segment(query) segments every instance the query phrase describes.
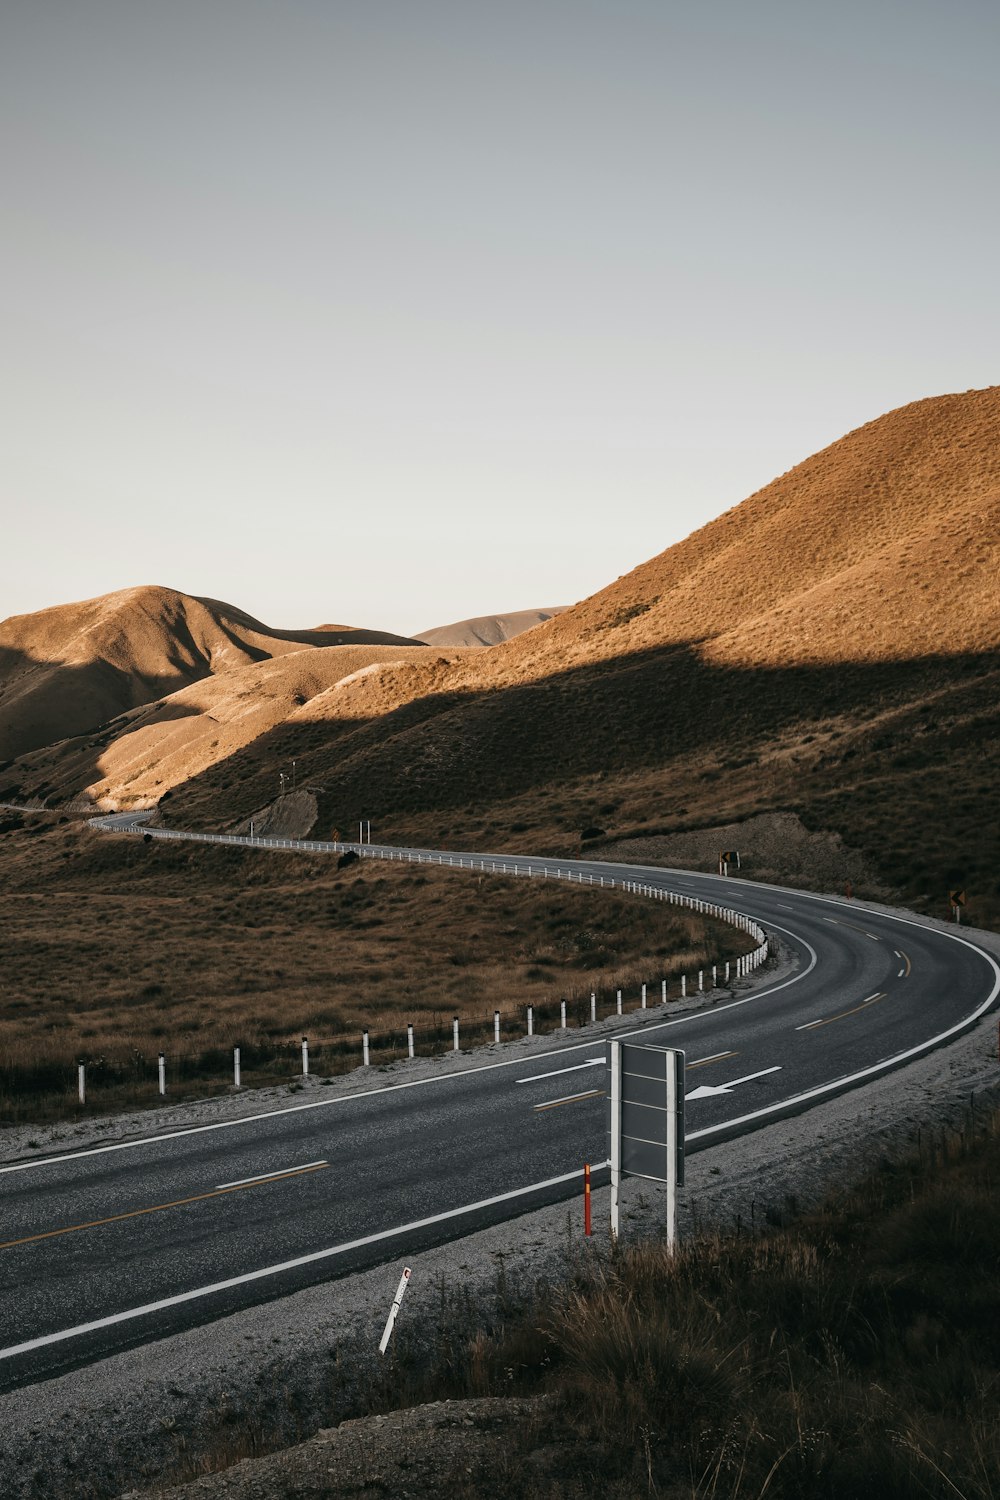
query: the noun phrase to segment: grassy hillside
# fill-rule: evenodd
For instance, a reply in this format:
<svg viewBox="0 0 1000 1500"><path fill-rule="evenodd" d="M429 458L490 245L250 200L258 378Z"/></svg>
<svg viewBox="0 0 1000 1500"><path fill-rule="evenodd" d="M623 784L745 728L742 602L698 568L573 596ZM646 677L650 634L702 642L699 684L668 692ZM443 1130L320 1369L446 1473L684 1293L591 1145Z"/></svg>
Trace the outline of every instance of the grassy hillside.
<svg viewBox="0 0 1000 1500"><path fill-rule="evenodd" d="M273 803L282 767L321 788L317 830L348 829L367 816L383 838L572 851L586 829L602 828L613 838L715 828L768 812L794 813L807 828L841 836L872 873L871 888L940 912L951 886L967 888L970 917L984 925L1000 923L1000 883L995 846L1000 817L992 772L1000 737L1000 387L917 402L850 433L687 539L589 599L488 652L478 651L379 663L311 696L250 741L215 747L211 760L171 793L162 811L179 825L238 826ZM18 766L9 773L22 792L52 795L55 783L36 767ZM97 755L75 778L81 788L103 779ZM125 802L136 786L119 783Z"/></svg>

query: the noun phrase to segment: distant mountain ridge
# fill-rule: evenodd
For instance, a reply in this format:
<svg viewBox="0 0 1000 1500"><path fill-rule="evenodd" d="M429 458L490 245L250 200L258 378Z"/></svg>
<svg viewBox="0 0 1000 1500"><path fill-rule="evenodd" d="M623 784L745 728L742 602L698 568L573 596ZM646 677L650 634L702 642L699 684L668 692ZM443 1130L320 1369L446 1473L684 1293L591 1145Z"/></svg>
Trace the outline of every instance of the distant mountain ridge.
<svg viewBox="0 0 1000 1500"><path fill-rule="evenodd" d="M503 643L563 613L567 606L557 606L552 608L517 611L508 614L481 616L420 632L416 638L428 645L450 648L492 647Z"/></svg>

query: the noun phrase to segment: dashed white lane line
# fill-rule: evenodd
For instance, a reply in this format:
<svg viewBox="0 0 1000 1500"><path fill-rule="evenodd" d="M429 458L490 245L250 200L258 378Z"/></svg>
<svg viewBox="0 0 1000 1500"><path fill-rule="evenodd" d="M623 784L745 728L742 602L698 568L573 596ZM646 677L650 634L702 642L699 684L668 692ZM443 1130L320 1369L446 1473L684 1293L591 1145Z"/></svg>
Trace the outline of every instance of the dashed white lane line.
<svg viewBox="0 0 1000 1500"><path fill-rule="evenodd" d="M242 1186L264 1181L298 1172L320 1167L326 1166L330 1163L324 1159L310 1162L292 1167L283 1168L243 1179L216 1185L218 1190Z"/></svg>
<svg viewBox="0 0 1000 1500"><path fill-rule="evenodd" d="M591 1059L583 1063L515 1080L517 1085L529 1084L559 1076L565 1073L587 1069L598 1065L605 1066L605 1057Z"/></svg>
<svg viewBox="0 0 1000 1500"><path fill-rule="evenodd" d="M856 1007L831 1017L818 1019L795 1028L796 1032L818 1028L858 1013L866 1007L886 997L884 992L877 992L863 1001Z"/></svg>

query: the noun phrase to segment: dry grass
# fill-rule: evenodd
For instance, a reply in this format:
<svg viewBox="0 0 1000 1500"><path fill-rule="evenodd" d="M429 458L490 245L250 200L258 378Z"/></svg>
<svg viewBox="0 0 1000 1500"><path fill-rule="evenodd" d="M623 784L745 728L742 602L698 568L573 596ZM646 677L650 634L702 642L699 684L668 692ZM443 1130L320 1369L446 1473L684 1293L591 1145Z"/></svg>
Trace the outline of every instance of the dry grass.
<svg viewBox="0 0 1000 1500"><path fill-rule="evenodd" d="M797 1222L756 1235L711 1233L684 1245L672 1258L661 1243L645 1242L597 1262L572 1262L561 1287L538 1289L530 1305L511 1301L501 1268L487 1319L482 1300L443 1285L437 1325L398 1329L390 1361L333 1377L328 1408L294 1436L279 1422L233 1422L221 1412L216 1431L180 1461L184 1478L215 1471L362 1412L383 1412L442 1399L545 1396L527 1422L521 1413L507 1428L507 1448L484 1483L473 1462L480 1434L470 1426L467 1453L452 1444L428 1492L470 1500L587 1500L596 1493L617 1500L915 1500L996 1500L1000 1492L1000 1211L995 1185L1000 1168L1000 1114L980 1110L964 1131L921 1143L911 1159L884 1167ZM369 1470L375 1484L381 1446L376 1438ZM267 1471L272 1485L282 1485L281 1468ZM351 1470L352 1485L370 1476Z"/></svg>
<svg viewBox="0 0 1000 1500"><path fill-rule="evenodd" d="M167 1053L172 1093L231 1077L231 1048L241 1045L244 1082L296 1076L302 1034L309 1035L313 1071L327 1073L359 1064L361 1029L370 1029L375 1062L406 1054L406 1023L415 1025L419 1051L449 1047L453 1015L461 1018L463 1044L492 1039L494 1008L503 1012L505 1034L524 1034L524 1007L533 1005L539 1032L559 1025L559 1000L567 999L570 1026L589 1018L589 993L596 991L606 1015L620 986L634 1007L640 984L668 978L676 998L679 976L746 950L746 938L731 928L637 898L604 892L436 869L365 864L337 873L335 860L116 839L65 826L35 833L10 829L4 837L5 880L0 902L5 954L0 994L0 1112L10 1120L73 1106L76 1059L87 1058L91 1107L153 1095L158 1051Z"/></svg>
<svg viewBox="0 0 1000 1500"><path fill-rule="evenodd" d="M755 1238L713 1235L689 1244L673 1259L656 1243L628 1249L527 1320L475 1333L420 1395L550 1392L561 1414L550 1433L547 1471L532 1478L521 1464L493 1494L553 1500L597 1493L697 1500L802 1500L932 1497L993 1500L1000 1494L1000 1284L998 1280L1000 1116L994 1116L983 1136L952 1137L901 1166L884 1170L796 1225ZM586 1464L574 1461L583 1444Z"/></svg>

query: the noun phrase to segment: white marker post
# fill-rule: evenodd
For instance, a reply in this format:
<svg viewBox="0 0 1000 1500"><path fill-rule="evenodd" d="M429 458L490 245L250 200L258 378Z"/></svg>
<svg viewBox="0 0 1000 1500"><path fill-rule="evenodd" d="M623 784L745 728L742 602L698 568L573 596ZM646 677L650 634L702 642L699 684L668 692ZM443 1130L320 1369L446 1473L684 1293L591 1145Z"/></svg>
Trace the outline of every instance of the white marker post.
<svg viewBox="0 0 1000 1500"><path fill-rule="evenodd" d="M641 987L641 1009L645 1010L647 1007L647 986L644 982Z"/></svg>
<svg viewBox="0 0 1000 1500"><path fill-rule="evenodd" d="M661 982L661 1003L665 1005L667 1002L667 980L664 978Z"/></svg>
<svg viewBox="0 0 1000 1500"><path fill-rule="evenodd" d="M396 1318L399 1312L403 1297L411 1275L411 1268L405 1266L400 1280L379 1346L379 1353L384 1355L388 1346Z"/></svg>
<svg viewBox="0 0 1000 1500"><path fill-rule="evenodd" d="M407 1038L408 1058L413 1059L415 1054L414 1037L414 1029L412 1024L408 1024L407 1029Z"/></svg>
<svg viewBox="0 0 1000 1500"><path fill-rule="evenodd" d="M307 1076L309 1072L308 1040L306 1036L303 1036L301 1045L302 1067L302 1075Z"/></svg>
<svg viewBox="0 0 1000 1500"><path fill-rule="evenodd" d="M596 993L592 991L590 999L591 1005L590 1011L592 1024L596 1023L597 1016L596 1013Z"/></svg>
<svg viewBox="0 0 1000 1500"><path fill-rule="evenodd" d="M459 1019L456 1015L453 1020L453 1049L456 1053L460 1050L459 1041Z"/></svg>
<svg viewBox="0 0 1000 1500"><path fill-rule="evenodd" d="M85 1063L78 1063L78 1092L79 1102L81 1105L85 1103L86 1092L85 1083Z"/></svg>
<svg viewBox="0 0 1000 1500"><path fill-rule="evenodd" d="M566 1002L563 998L560 1003L561 1007L560 1016L561 1014L561 1029L565 1031L567 1027L567 1009Z"/></svg>
<svg viewBox="0 0 1000 1500"><path fill-rule="evenodd" d="M234 1087L238 1089L241 1085L241 1059L240 1046L234 1047Z"/></svg>
<svg viewBox="0 0 1000 1500"><path fill-rule="evenodd" d="M616 1000L617 1014L621 1016L623 1012L622 997L622 992L619 988L616 993Z"/></svg>
<svg viewBox="0 0 1000 1500"><path fill-rule="evenodd" d="M158 1056L158 1085L160 1097L165 1095L165 1055L161 1052Z"/></svg>
<svg viewBox="0 0 1000 1500"><path fill-rule="evenodd" d="M362 1041L363 1045L363 1066L368 1067L370 1062L369 1041L369 1034L367 1028L363 1033Z"/></svg>
<svg viewBox="0 0 1000 1500"><path fill-rule="evenodd" d="M500 1041L500 1032L501 1024L500 1011L495 1009L494 1014L494 1038L497 1045Z"/></svg>

